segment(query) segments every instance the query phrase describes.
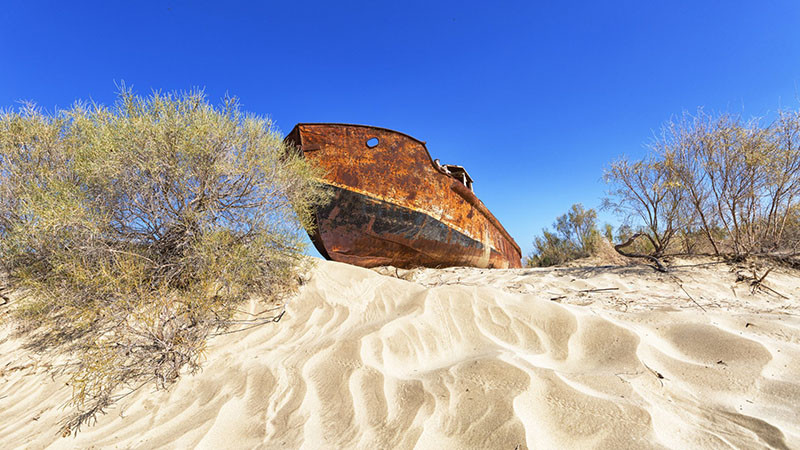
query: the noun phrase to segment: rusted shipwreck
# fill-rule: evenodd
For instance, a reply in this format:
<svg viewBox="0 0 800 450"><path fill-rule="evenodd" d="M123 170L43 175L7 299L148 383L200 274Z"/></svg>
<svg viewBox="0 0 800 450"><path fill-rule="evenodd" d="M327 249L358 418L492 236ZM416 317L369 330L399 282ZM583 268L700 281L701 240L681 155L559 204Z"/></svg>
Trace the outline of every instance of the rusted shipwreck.
<svg viewBox="0 0 800 450"><path fill-rule="evenodd" d="M303 155L321 166L325 173L323 182L332 192L331 200L316 209L316 227L308 233L314 245L325 258L365 267L388 265L406 268L420 266L430 267L469 266L488 268L521 268L521 249L500 223L472 191L472 180L462 166L441 165L430 157L424 142L402 133L383 128L359 125L321 123L296 125L286 138L287 143L302 151Z"/></svg>

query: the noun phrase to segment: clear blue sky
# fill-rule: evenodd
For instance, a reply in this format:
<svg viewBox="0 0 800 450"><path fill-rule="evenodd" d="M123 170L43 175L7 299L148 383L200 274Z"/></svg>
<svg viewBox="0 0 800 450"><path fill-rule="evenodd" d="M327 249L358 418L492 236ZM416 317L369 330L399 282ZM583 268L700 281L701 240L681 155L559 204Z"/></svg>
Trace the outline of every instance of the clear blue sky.
<svg viewBox="0 0 800 450"><path fill-rule="evenodd" d="M77 98L112 103L119 80L145 95L152 89L175 90L203 87L214 102L228 92L239 97L248 111L270 116L285 133L297 122L340 122L369 124L395 129L426 141L433 158L464 165L476 181L475 192L503 223L527 254L533 236L576 201L597 208L605 190L601 180L604 165L622 154L638 156L654 130L670 116L702 106L711 111L724 110L749 115L768 115L780 105L796 108L800 78L800 1L688 1L496 2L374 1L356 2L116 1L46 2L10 0L0 10L0 106L8 107L25 98L49 109L70 106Z"/></svg>

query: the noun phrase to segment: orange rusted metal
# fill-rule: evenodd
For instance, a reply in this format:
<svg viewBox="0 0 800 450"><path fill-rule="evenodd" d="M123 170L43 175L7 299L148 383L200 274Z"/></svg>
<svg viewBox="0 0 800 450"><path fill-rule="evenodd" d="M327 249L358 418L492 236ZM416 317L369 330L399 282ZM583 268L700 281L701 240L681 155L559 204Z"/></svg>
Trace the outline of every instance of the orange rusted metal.
<svg viewBox="0 0 800 450"><path fill-rule="evenodd" d="M521 268L521 252L519 247L499 222L471 190L472 180L463 168L456 166L442 166L431 159L424 142L399 132L371 126L320 123L296 125L286 138L287 142L302 150L304 156L322 167L325 173L323 182L331 192L331 200L316 210L316 229L309 233L313 243L323 256L330 259L366 267L389 265L404 267L424 266L428 267L469 266L491 268Z"/></svg>

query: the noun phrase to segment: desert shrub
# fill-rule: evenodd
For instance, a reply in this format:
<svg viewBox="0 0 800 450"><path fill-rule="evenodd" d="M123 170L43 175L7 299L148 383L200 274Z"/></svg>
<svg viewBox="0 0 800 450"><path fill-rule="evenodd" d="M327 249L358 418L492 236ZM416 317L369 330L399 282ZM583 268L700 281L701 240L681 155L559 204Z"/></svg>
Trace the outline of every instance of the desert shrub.
<svg viewBox="0 0 800 450"><path fill-rule="evenodd" d="M618 244L627 242L637 234L642 234L647 232L641 227L635 228L627 224L623 224L618 227L615 240L611 240L612 244ZM646 254L648 255L654 253L654 247L652 243L649 239L634 239L626 248L631 252L639 254Z"/></svg>
<svg viewBox="0 0 800 450"><path fill-rule="evenodd" d="M714 131L718 125L725 122L727 118L714 119L701 111L695 116L684 113L679 119L670 120L662 126L660 135L651 142L650 149L664 164L671 174L672 181L683 193L683 204L680 209L682 228L680 234L688 253L696 252L702 246L696 240L695 228L701 230L715 255L720 255L720 240L715 238L715 230L719 230L719 220L714 207L713 190L705 167L704 160L701 156L708 153Z"/></svg>
<svg viewBox="0 0 800 450"><path fill-rule="evenodd" d="M614 226L608 223L603 224L603 236L609 243L613 243L614 241Z"/></svg>
<svg viewBox="0 0 800 450"><path fill-rule="evenodd" d="M769 188L766 176L768 154L772 151L769 132L759 127L757 122L746 123L735 117L722 116L714 123L700 154L693 156L701 160L703 170L707 176L711 193L712 203L718 223L724 228L729 238L729 244L735 255L747 255L766 243L764 231L764 195Z"/></svg>
<svg viewBox="0 0 800 450"><path fill-rule="evenodd" d="M752 254L784 253L798 247L797 237L792 228L800 194L800 112L780 110L775 121L765 126L758 120L745 121L738 117L727 114L711 116L701 110L695 116L686 114L665 124L649 146L650 152L643 160L632 162L623 159L611 164L604 177L612 188L604 204L621 214L626 222L643 228L653 247L652 255L659 256L670 250L670 241L677 235L681 245L676 247L691 253L700 252L746 257Z"/></svg>
<svg viewBox="0 0 800 450"><path fill-rule="evenodd" d="M785 217L783 227L783 244L780 248L779 254L780 253L791 255L796 255L800 250L800 205L795 205Z"/></svg>
<svg viewBox="0 0 800 450"><path fill-rule="evenodd" d="M660 256L666 251L680 225L683 191L676 184L668 167L661 161L652 156L639 161L632 161L622 158L612 163L605 173L603 179L612 186L610 194L603 202L603 208L612 210L625 217L626 222L633 220L640 224L642 233L652 245L651 253L655 256Z"/></svg>
<svg viewBox="0 0 800 450"><path fill-rule="evenodd" d="M254 297L279 304L295 289L304 261L300 227L309 225L311 208L323 195L314 181L317 174L299 154L286 148L270 120L243 113L236 99L230 98L213 107L201 92L159 94L142 99L124 88L113 108L87 103L48 115L30 105L0 114L0 261L17 296L12 316L35 350L56 352L68 360L58 368L69 378L76 413L65 421L64 432L76 431L129 390L150 383L162 388L175 381L183 371L197 371L208 339L235 323L238 306ZM274 320L270 312L247 322L254 324Z"/></svg>
<svg viewBox="0 0 800 450"><path fill-rule="evenodd" d="M526 260L526 266L531 267L544 267L562 264L572 260L589 256L595 251L600 234L596 222L596 212L592 209L587 210L580 204L574 204L566 214L558 217L553 225L556 231L552 232L544 229L541 236L534 237L534 251Z"/></svg>
<svg viewBox="0 0 800 450"><path fill-rule="evenodd" d="M533 252L526 260L526 267L547 267L562 264L569 261L580 258L581 254L573 244L554 233L544 229L541 236L534 237L534 248Z"/></svg>

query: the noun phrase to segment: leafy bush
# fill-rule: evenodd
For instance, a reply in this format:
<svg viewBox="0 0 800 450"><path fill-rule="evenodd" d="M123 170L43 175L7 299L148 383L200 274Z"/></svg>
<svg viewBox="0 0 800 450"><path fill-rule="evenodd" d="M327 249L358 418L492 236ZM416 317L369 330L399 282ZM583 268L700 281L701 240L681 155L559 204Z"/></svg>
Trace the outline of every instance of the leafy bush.
<svg viewBox="0 0 800 450"><path fill-rule="evenodd" d="M581 204L574 204L567 213L557 218L554 224L555 233L544 229L541 236L534 237L534 252L527 259L525 264L529 267L544 267L562 264L572 260L589 256L595 251L600 234L596 224L596 212L592 209L585 210Z"/></svg>
<svg viewBox="0 0 800 450"><path fill-rule="evenodd" d="M29 104L17 111L0 113L0 256L10 284L20 294L12 313L35 350L58 352L69 359L61 368L69 378L76 414L64 422L64 432L76 431L115 401L120 392L152 382L162 388L176 380L182 371L197 371L208 339L233 324L238 305L255 297L278 303L294 290L304 263L300 226L309 225L311 208L323 195L314 180L317 174L299 154L286 148L269 120L243 113L236 99L228 98L215 108L198 92L137 97L124 88L113 108L84 103L48 116ZM264 323L273 319L271 314L249 322Z"/></svg>

